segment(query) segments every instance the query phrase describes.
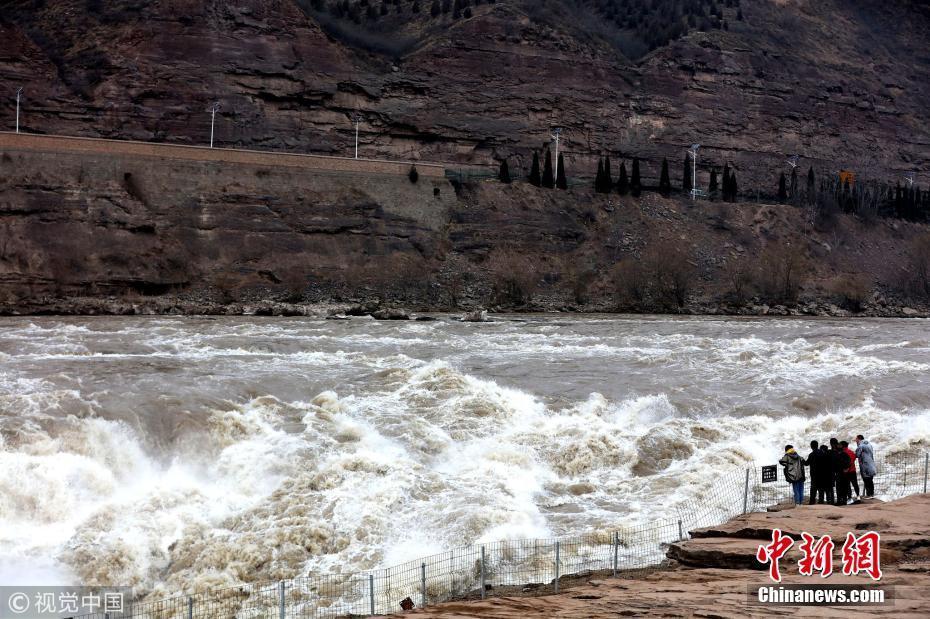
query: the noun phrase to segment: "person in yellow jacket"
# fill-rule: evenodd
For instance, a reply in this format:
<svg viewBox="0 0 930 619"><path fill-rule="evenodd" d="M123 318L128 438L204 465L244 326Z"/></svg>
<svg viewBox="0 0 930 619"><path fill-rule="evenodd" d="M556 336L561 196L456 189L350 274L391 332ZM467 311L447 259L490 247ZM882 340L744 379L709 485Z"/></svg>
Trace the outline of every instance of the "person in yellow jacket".
<svg viewBox="0 0 930 619"><path fill-rule="evenodd" d="M799 505L803 504L805 474L804 463L804 459L797 453L792 445L785 445L785 455L778 461L783 466L785 479L792 485L795 505Z"/></svg>

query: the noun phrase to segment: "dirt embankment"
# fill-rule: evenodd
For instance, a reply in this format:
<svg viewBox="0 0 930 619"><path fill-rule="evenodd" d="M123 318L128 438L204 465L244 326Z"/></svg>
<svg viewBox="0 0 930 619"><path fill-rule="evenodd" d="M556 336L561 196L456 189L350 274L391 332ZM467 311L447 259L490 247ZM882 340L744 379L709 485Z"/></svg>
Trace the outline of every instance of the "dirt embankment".
<svg viewBox="0 0 930 619"><path fill-rule="evenodd" d="M709 617L728 618L759 616L826 617L873 616L926 618L930 613L930 602L925 594L930 588L930 523L925 516L930 506L930 495L917 495L896 501L840 507L827 505L809 506L768 513L755 513L737 517L722 526L691 532L693 539L670 546L671 565L644 575L614 579L606 575L593 575L559 594L536 598L506 597L475 601L446 603L406 614L417 617L525 619L529 617L602 618L623 616L642 617ZM801 557L798 541L781 561L782 584L857 585L865 588L880 587L895 598L877 606L820 606L762 605L752 600L746 591L754 587L773 584L755 557L757 547L770 542L773 527L798 540L802 531L818 537L829 534L836 544L833 553L834 573L826 578L799 575L797 562ZM881 533L880 559L883 576L878 584L865 574L843 576L841 547L848 531L860 536L869 529ZM567 579L563 589L571 585Z"/></svg>
<svg viewBox="0 0 930 619"><path fill-rule="evenodd" d="M493 180L462 184L423 175L414 183L404 175L370 174L228 162L48 151L6 147L0 150L0 311L7 313L211 313L309 314L324 304L337 304L336 312L357 304L423 311L457 311L476 308L530 311L597 311L898 316L926 314L930 283L930 228L925 225L840 215L812 227L802 206L697 201L646 193L640 198L596 194L584 187L563 191L538 188L521 181L506 185Z"/></svg>

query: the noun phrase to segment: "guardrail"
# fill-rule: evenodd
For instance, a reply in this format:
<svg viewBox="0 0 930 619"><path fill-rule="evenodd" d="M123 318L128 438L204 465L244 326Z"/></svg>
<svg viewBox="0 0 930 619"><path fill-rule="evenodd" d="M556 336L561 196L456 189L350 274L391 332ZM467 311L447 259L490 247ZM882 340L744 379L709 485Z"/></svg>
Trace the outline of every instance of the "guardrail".
<svg viewBox="0 0 930 619"><path fill-rule="evenodd" d="M423 162L397 161L276 152L148 142L6 132L0 132L0 150L17 150L90 155L147 157L269 166L295 167L323 171L406 175L413 165L422 178L445 178L445 165Z"/></svg>
<svg viewBox="0 0 930 619"><path fill-rule="evenodd" d="M787 482L762 483L758 466L721 474L712 491L676 519L639 527L621 527L580 536L554 539L511 540L461 547L396 566L362 573L302 577L280 582L253 583L152 602L133 603L123 613L95 613L74 619L162 619L265 618L269 619L351 617L387 614L402 611L401 602L408 599L416 608L454 599L472 599L495 595L519 596L557 593L561 585L599 571L605 576L628 576L662 566L668 544L687 539L689 530L717 525L743 513L762 511L773 505L793 499ZM902 452L877 459L876 492L879 497L893 499L927 491L930 453Z"/></svg>

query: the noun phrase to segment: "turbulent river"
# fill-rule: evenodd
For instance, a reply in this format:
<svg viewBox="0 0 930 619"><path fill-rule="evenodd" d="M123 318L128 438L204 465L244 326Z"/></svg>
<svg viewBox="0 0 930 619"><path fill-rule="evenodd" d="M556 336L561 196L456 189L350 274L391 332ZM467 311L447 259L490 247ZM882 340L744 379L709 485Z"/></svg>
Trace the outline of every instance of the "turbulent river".
<svg viewBox="0 0 930 619"><path fill-rule="evenodd" d="M652 521L699 502L720 474L753 461L775 462L786 442L804 445L812 438L868 436L879 453L930 444L930 323L924 320L873 320L508 316L487 324L460 323L448 317L432 322L325 321L294 318L0 318L0 584L119 584L153 595L313 573L366 570L477 541L555 536Z"/></svg>

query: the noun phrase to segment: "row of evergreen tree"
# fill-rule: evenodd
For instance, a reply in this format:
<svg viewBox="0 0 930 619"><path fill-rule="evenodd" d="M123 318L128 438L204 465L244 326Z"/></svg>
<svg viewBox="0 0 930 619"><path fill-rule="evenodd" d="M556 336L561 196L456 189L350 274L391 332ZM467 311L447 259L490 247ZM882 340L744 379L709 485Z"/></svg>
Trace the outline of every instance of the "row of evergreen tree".
<svg viewBox="0 0 930 619"><path fill-rule="evenodd" d="M545 160L542 172L540 172L540 163L538 153L534 150L532 164L528 180L533 185L539 187L567 189L567 181L563 154L559 152L555 173L553 175L552 154L548 148L545 154ZM501 161L498 177L501 182L508 183L512 182L508 164L506 159Z"/></svg>
<svg viewBox="0 0 930 619"><path fill-rule="evenodd" d="M390 6L394 5L394 12L401 15L404 11L407 4L399 0L382 0L377 7L374 1L366 0L309 0L310 5L316 12L327 12L336 18L349 20L357 24L361 24L363 18L369 21L376 21L381 17L389 15L391 11ZM432 0L429 10L429 17L435 18L445 14L451 13L454 20L463 17L468 18L472 16L471 4L478 5L485 1L489 4L494 4L497 0ZM422 10L420 0L414 0L410 7L410 11L415 14L419 14Z"/></svg>
<svg viewBox="0 0 930 619"><path fill-rule="evenodd" d="M640 163L638 158L634 158L632 164L632 177L628 179L625 163L621 162L618 179L615 184L613 180L610 156L599 159L598 168L594 183L595 191L601 193L610 193L615 190L622 195L630 194L637 198L642 193L643 187L640 170ZM736 173L726 164L723 170L722 187L718 180L717 167L712 168L708 190L708 194L711 199L722 197L723 201L736 202L739 193ZM666 197L671 196L672 189L667 158L663 158L659 182L657 189L659 193ZM692 190L692 168L690 160L686 156L684 164L681 190L689 194Z"/></svg>
<svg viewBox="0 0 930 619"><path fill-rule="evenodd" d="M812 207L821 217L837 211L865 216L878 216L895 217L913 221L930 221L930 191L924 192L918 187L893 186L873 181L851 181L849 177L824 177L819 184L812 166L807 173L805 189L801 189L796 168L787 176L782 172L779 178L777 196L779 202ZM599 158L594 184L595 192L606 194L616 192L622 195L641 196L643 191L654 190L667 198L673 191L667 158L663 158L658 186L648 187L643 184L640 159L633 157L632 172L628 174L625 162L621 162L616 180L613 175L610 156ZM554 172L551 153L547 148L541 171L539 154L534 151L531 169L527 179L533 186L567 189L564 155L560 152ZM712 200L719 199L728 202L736 202L740 196L736 172L727 163L723 167L721 179L716 166L712 167L706 195ZM687 155L683 161L681 191L688 195L692 189L693 163ZM513 182L508 163L505 159L500 162L499 181L506 183ZM757 192L761 195L772 196L766 192Z"/></svg>
<svg viewBox="0 0 930 619"><path fill-rule="evenodd" d="M800 189L796 167L790 175L780 174L777 195L779 203L813 207L818 216L824 217L836 212L855 214L865 217L877 216L898 218L913 221L930 221L930 191L924 192L917 186L902 186L899 182L893 187L888 183L866 180L855 181L848 175L839 175L823 178L817 184L813 167L808 170L805 190Z"/></svg>

